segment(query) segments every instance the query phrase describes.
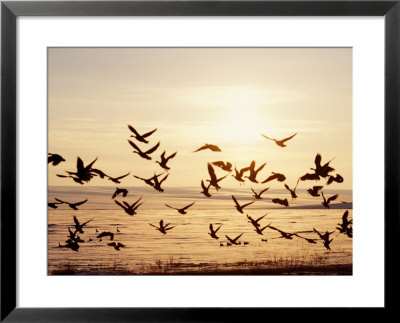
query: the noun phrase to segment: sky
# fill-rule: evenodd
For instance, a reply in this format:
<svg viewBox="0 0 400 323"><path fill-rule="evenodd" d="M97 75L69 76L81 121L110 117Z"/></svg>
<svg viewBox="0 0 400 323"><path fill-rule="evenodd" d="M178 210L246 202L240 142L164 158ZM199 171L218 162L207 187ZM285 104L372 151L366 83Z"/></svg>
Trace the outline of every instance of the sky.
<svg viewBox="0 0 400 323"><path fill-rule="evenodd" d="M122 180L122 186L135 186L143 184L132 176L150 177L162 170L155 162L165 149L167 156L177 151L177 156L169 161L170 174L163 186L170 187L200 186L200 180L209 178L206 162L219 160L228 161L240 168L247 167L253 159L257 166L267 163L257 178L263 180L273 172L285 173L288 186L295 186L298 178L311 170L316 153L322 154L322 163L334 159L330 164L345 178L342 184L332 184L344 189L352 189L352 48L48 48L48 152L62 155L67 160L57 166L48 166L48 185L78 185L69 178L60 178L55 175L75 170L78 155L86 164L98 157L95 166L111 176L116 177L130 172L129 176ZM140 148L150 148L160 141L160 146L152 155L151 162L137 156L127 141L131 134L128 123L142 133L158 128L149 138L150 144L138 143ZM272 138L283 139L297 132L284 149L261 136L262 133ZM223 152L193 151L206 143L218 145ZM115 185L111 181L94 178L87 185ZM229 176L220 186L237 187L239 183ZM218 177L225 175L224 171L216 169Z"/></svg>

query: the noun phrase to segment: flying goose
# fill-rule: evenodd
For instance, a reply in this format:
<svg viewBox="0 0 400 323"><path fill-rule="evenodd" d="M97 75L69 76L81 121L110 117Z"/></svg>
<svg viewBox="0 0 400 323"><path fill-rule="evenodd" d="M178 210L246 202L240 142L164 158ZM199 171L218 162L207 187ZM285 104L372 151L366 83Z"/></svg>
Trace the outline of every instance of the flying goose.
<svg viewBox="0 0 400 323"><path fill-rule="evenodd" d="M165 151L160 155L161 161L156 161L162 168L168 171L171 168L167 166L168 161L176 156L177 152L174 153L167 157L165 157L166 151Z"/></svg>
<svg viewBox="0 0 400 323"><path fill-rule="evenodd" d="M218 235L217 237L216 234L220 228L221 228L222 224L216 229L214 231L213 225L210 223L209 227L210 231L208 234L213 238L215 239L219 239Z"/></svg>
<svg viewBox="0 0 400 323"><path fill-rule="evenodd" d="M173 209L177 210L180 214L187 214L186 210L194 204L196 203L194 202L182 208L176 208L171 206L167 204L164 205L166 206Z"/></svg>
<svg viewBox="0 0 400 323"><path fill-rule="evenodd" d="M128 124L128 128L135 134L130 136L133 137L137 140L139 141L147 144L148 142L145 138L149 137L152 134L157 130L157 128L153 130L142 135L141 135L137 132L135 128Z"/></svg>
<svg viewBox="0 0 400 323"><path fill-rule="evenodd" d="M87 202L89 200L87 199L86 199L82 201L74 203L70 203L70 202L63 201L57 198L54 199L59 202L61 204L66 204L71 208L75 210L78 210L77 206L79 206Z"/></svg>
<svg viewBox="0 0 400 323"><path fill-rule="evenodd" d="M123 201L123 204L122 204L116 200L113 201L122 208L124 209L124 210L127 214L132 216L136 214L136 209L144 203L137 203L142 199L142 195L139 199L132 204L131 205L125 201Z"/></svg>
<svg viewBox="0 0 400 323"><path fill-rule="evenodd" d="M243 209L249 205L253 204L255 201L250 202L242 205L240 205L234 195L232 195L232 198L235 204L235 208L239 211L237 212L244 213L243 210Z"/></svg>
<svg viewBox="0 0 400 323"><path fill-rule="evenodd" d="M285 142L291 139L298 134L296 132L295 134L291 136L281 140L274 139L267 136L263 134L260 134L267 139L274 141L275 141L276 144L281 147L286 147Z"/></svg>
<svg viewBox="0 0 400 323"><path fill-rule="evenodd" d="M129 143L134 149L133 153L135 153L139 155L141 157L145 159L149 160L153 159L148 155L154 152L159 147L160 143L159 141L156 145L144 152L134 143L130 140L128 140Z"/></svg>
<svg viewBox="0 0 400 323"><path fill-rule="evenodd" d="M256 193L252 187L251 189L255 198L258 199L262 199L261 195L268 190L269 190L269 187L261 191L259 192L261 193Z"/></svg>
<svg viewBox="0 0 400 323"><path fill-rule="evenodd" d="M206 142L206 144L194 151L192 152L197 152L202 150L209 149L212 151L217 152L221 152L221 149L217 146L216 145L208 144Z"/></svg>
<svg viewBox="0 0 400 323"><path fill-rule="evenodd" d="M64 161L66 160L61 156L58 154L56 154L48 153L48 163L52 163L53 166L55 166Z"/></svg>

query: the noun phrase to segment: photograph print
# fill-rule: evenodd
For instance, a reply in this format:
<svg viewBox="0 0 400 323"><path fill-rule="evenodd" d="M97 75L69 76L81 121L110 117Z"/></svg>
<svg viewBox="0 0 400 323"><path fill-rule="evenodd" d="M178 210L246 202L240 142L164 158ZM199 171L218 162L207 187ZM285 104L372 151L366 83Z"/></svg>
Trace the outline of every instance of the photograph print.
<svg viewBox="0 0 400 323"><path fill-rule="evenodd" d="M352 275L353 251L352 172L352 48L269 48L265 47L211 48L64 48L48 47L48 253L48 275Z"/></svg>

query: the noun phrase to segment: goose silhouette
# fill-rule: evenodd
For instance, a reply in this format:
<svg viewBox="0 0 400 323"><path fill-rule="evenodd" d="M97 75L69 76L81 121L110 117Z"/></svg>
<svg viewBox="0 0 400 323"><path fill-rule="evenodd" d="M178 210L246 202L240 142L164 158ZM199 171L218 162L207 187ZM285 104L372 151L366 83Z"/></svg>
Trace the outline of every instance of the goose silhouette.
<svg viewBox="0 0 400 323"><path fill-rule="evenodd" d="M170 171L170 167L167 166L168 161L173 158L177 155L177 152L174 153L167 157L165 157L166 151L165 151L160 155L161 161L156 161L162 168L168 171L169 169Z"/></svg>
<svg viewBox="0 0 400 323"><path fill-rule="evenodd" d="M262 216L256 219L254 219L250 216L247 213L246 215L247 219L249 220L248 222L252 224L255 227L260 227L259 221L264 218L267 214L265 214Z"/></svg>
<svg viewBox="0 0 400 323"><path fill-rule="evenodd" d="M113 199L119 195L120 194L122 194L123 197L126 197L128 193L128 191L129 190L125 189L116 188L115 192L113 193L112 198Z"/></svg>
<svg viewBox="0 0 400 323"><path fill-rule="evenodd" d="M170 223L168 223L164 225L164 223L162 219L161 219L159 223L159 224L158 228L157 226L150 223L148 224L151 226L157 228L155 229L161 232L161 233L166 234L168 230L170 230L174 228L175 227L169 227Z"/></svg>
<svg viewBox="0 0 400 323"><path fill-rule="evenodd" d="M261 193L256 193L256 192L252 187L251 189L255 198L258 199L262 199L261 195L268 190L269 190L269 187L261 191L259 192Z"/></svg>
<svg viewBox="0 0 400 323"><path fill-rule="evenodd" d="M208 171L210 176L210 180L206 180L210 183L211 186L216 187L214 188L218 191L221 187L218 184L219 182L228 176L228 174L218 179L215 173L215 171L213 167L209 162L208 164Z"/></svg>
<svg viewBox="0 0 400 323"><path fill-rule="evenodd" d="M82 201L74 203L70 203L70 202L63 201L57 198L54 199L59 202L61 204L66 204L71 208L75 210L78 210L77 206L79 206L87 202L89 200L87 199L86 199Z"/></svg>
<svg viewBox="0 0 400 323"><path fill-rule="evenodd" d="M337 194L328 198L327 200L325 197L323 191L321 193L323 198L323 202L321 204L326 208L330 208L330 202L336 200L339 195Z"/></svg>
<svg viewBox="0 0 400 323"><path fill-rule="evenodd" d="M267 178L263 181L260 183L266 183L268 182L276 179L277 180L280 182L282 182L286 180L286 179L285 175L278 173L272 172L272 175Z"/></svg>
<svg viewBox="0 0 400 323"><path fill-rule="evenodd" d="M296 191L299 181L300 180L298 180L296 185L293 190L291 189L290 188L287 184L284 184L284 187L290 192L292 199L292 200L297 198L298 197L295 191Z"/></svg>
<svg viewBox="0 0 400 323"><path fill-rule="evenodd" d="M282 205L286 207L290 206L289 205L288 200L286 198L284 199L275 198L273 199L272 200L273 203Z"/></svg>
<svg viewBox="0 0 400 323"><path fill-rule="evenodd" d="M113 243L109 243L106 245L113 247L115 250L120 251L120 248L126 247L125 245L119 242L115 243L117 242L111 242Z"/></svg>
<svg viewBox="0 0 400 323"><path fill-rule="evenodd" d="M147 144L149 142L145 139L148 137L152 134L157 130L157 128L153 130L142 135L139 134L134 127L128 124L128 128L135 134L130 136L133 137L137 140L139 141Z"/></svg>
<svg viewBox="0 0 400 323"><path fill-rule="evenodd" d="M143 181L148 185L152 187L154 187L154 182L155 178L157 178L165 173L161 173L159 174L153 174L155 175L151 177L146 179L147 178L143 178L135 175L132 176Z"/></svg>
<svg viewBox="0 0 400 323"><path fill-rule="evenodd" d="M213 238L215 239L219 239L219 238L216 234L219 230L221 228L222 224L216 229L214 231L213 225L210 223L209 227L210 231L208 234Z"/></svg>
<svg viewBox="0 0 400 323"><path fill-rule="evenodd" d="M235 175L233 175L231 176L235 178L235 179L241 183L245 182L245 180L243 178L244 173L250 170L250 168L248 167L242 168L239 172L238 170L235 166Z"/></svg>
<svg viewBox="0 0 400 323"><path fill-rule="evenodd" d="M225 171L230 172L232 171L232 164L230 162L226 162L226 163L222 161L216 161L211 164L220 168Z"/></svg>
<svg viewBox="0 0 400 323"><path fill-rule="evenodd" d="M225 236L231 245L240 245L240 242L237 242L239 238L244 234L242 233L233 239L226 235ZM228 247L228 242L227 245Z"/></svg>
<svg viewBox="0 0 400 323"><path fill-rule="evenodd" d="M207 197L211 197L212 196L209 192L210 186L211 188L211 184L210 182L208 186L205 186L204 182L205 181L201 180L201 184L202 190L200 193L201 193Z"/></svg>
<svg viewBox="0 0 400 323"><path fill-rule="evenodd" d="M312 196L316 197L320 196L319 191L324 187L322 186L314 186L306 191Z"/></svg>
<svg viewBox="0 0 400 323"><path fill-rule="evenodd" d="M259 168L255 169L255 161L253 160L249 166L250 176L247 176L247 178L251 181L255 183L259 183L258 182L256 179L257 174L263 169L266 164L267 163L262 164Z"/></svg>
<svg viewBox="0 0 400 323"><path fill-rule="evenodd" d="M82 234L84 233L83 228L86 225L94 219L94 218L91 219L81 224L80 223L78 219L77 219L75 215L73 218L75 223L75 227L76 231Z"/></svg>
<svg viewBox="0 0 400 323"><path fill-rule="evenodd" d="M107 175L108 179L117 184L120 184L120 179L124 178L130 174L130 172L126 174L118 177L114 177L108 176Z"/></svg>
<svg viewBox="0 0 400 323"><path fill-rule="evenodd" d="M255 201L250 202L242 205L240 205L234 195L232 195L232 198L235 204L235 208L236 208L238 212L243 213L244 213L243 210L246 207L254 203Z"/></svg>
<svg viewBox="0 0 400 323"><path fill-rule="evenodd" d="M343 178L340 174L336 174L336 176L329 176L328 180L326 184L329 185L333 182L341 183L345 180Z"/></svg>
<svg viewBox="0 0 400 323"><path fill-rule="evenodd" d="M76 182L80 184L84 184L84 182L88 182L95 176L97 176L97 174L93 172L92 168L93 164L97 161L97 158L90 163L86 166L84 166L84 164L81 158L77 157L77 170L76 172L66 171L68 175L65 175L57 174L58 177L62 177L71 178Z"/></svg>
<svg viewBox="0 0 400 323"><path fill-rule="evenodd" d="M102 232L98 235L97 234L97 238L101 241L102 241L102 238L105 237L110 237L111 242L114 238L114 233L112 232L104 231Z"/></svg>
<svg viewBox="0 0 400 323"><path fill-rule="evenodd" d="M157 176L155 176L153 177L154 185L154 189L155 189L160 192L164 192L164 190L165 189L161 188L161 184L168 178L169 174L168 174L165 176L159 181Z"/></svg>
<svg viewBox="0 0 400 323"><path fill-rule="evenodd" d="M317 229L313 228L313 229L318 235L321 240L323 240L323 243L326 249L331 250L330 248L330 244L333 240L335 238L329 239L331 234L335 232L336 231L329 232L327 231L323 234L320 233Z"/></svg>
<svg viewBox="0 0 400 323"><path fill-rule="evenodd" d="M135 153L139 155L141 157L145 159L149 160L153 159L148 155L150 154L157 150L160 144L160 142L159 141L156 145L144 152L134 143L130 140L128 140L129 143L134 149L133 153Z"/></svg>
<svg viewBox="0 0 400 323"><path fill-rule="evenodd" d="M62 155L56 154L48 153L48 163L52 163L53 166L57 166L60 163L66 160L61 156Z"/></svg>
<svg viewBox="0 0 400 323"><path fill-rule="evenodd" d="M180 214L187 214L186 210L194 204L196 203L194 202L182 208L176 208L171 206L167 204L164 205L166 206L173 209L177 210Z"/></svg>
<svg viewBox="0 0 400 323"><path fill-rule="evenodd" d="M206 143L206 144L197 149L198 150L196 150L192 152L197 152L199 151L208 149L214 152L221 152L221 150L217 145L209 144Z"/></svg>
<svg viewBox="0 0 400 323"><path fill-rule="evenodd" d="M328 165L330 164L330 163L333 159L329 161L322 166L321 165L322 158L320 154L318 152L317 154L314 161L316 168L311 168L311 170L314 170L317 175L321 177L326 178L329 174L329 172L336 170Z"/></svg>
<svg viewBox="0 0 400 323"><path fill-rule="evenodd" d="M122 208L127 214L132 216L138 213L136 211L143 203L143 202L138 204L139 200L140 202L142 198L142 195L139 199L132 204L127 203L129 202L123 201L122 203L124 204L122 204L116 200L113 201Z"/></svg>
<svg viewBox="0 0 400 323"><path fill-rule="evenodd" d="M291 139L298 134L296 132L295 134L289 137L285 138L281 140L276 140L278 139L271 138L263 134L260 134L267 139L274 141L278 146L282 147L286 147L285 142Z"/></svg>

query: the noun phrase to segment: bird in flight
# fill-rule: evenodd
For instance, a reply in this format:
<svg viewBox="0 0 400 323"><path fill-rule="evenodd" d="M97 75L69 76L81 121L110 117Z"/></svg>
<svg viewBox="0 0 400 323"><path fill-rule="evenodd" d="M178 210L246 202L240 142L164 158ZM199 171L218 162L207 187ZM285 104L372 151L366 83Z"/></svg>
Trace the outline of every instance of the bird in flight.
<svg viewBox="0 0 400 323"><path fill-rule="evenodd" d="M273 200L272 198L272 202L276 204L284 205L286 207L290 206L289 205L288 201L285 197L285 199L274 198Z"/></svg>
<svg viewBox="0 0 400 323"><path fill-rule="evenodd" d="M332 176L330 175L326 184L329 185L333 182L341 183L345 180L343 178L340 174L336 174L336 176Z"/></svg>
<svg viewBox="0 0 400 323"><path fill-rule="evenodd" d="M242 205L240 205L234 195L232 195L232 198L235 204L235 206L238 211L239 212L244 214L243 209L249 205L253 204L255 201L250 202Z"/></svg>
<svg viewBox="0 0 400 323"><path fill-rule="evenodd" d="M257 227L258 226L254 227L254 231L255 230L257 234L262 235L263 235L263 231L270 226L268 225L264 226L263 228Z"/></svg>
<svg viewBox="0 0 400 323"><path fill-rule="evenodd" d="M142 199L142 195L139 199L132 204L131 205L125 201L123 201L123 204L122 204L116 200L113 201L122 208L124 209L124 210L127 214L132 216L136 214L136 209L144 203L137 203Z"/></svg>
<svg viewBox="0 0 400 323"><path fill-rule="evenodd" d="M321 177L326 178L329 174L329 172L331 172L335 170L335 169L329 166L330 163L333 159L329 161L322 166L321 165L322 158L320 154L318 152L317 154L314 161L316 168L311 168L311 170L314 170L317 175Z"/></svg>
<svg viewBox="0 0 400 323"><path fill-rule="evenodd" d="M277 228L270 225L268 225L268 228L278 231L281 235L282 236L276 238L283 238L287 239L292 240L294 235L297 235L294 233L288 233L281 230ZM275 239L274 237L273 239Z"/></svg>
<svg viewBox="0 0 400 323"><path fill-rule="evenodd" d="M84 166L84 164L81 158L79 156L77 159L77 171L75 172L68 171L66 172L70 175L63 175L57 174L58 177L69 177L73 179L76 182L80 184L85 184L82 182L89 182L91 178L98 175L94 174L93 173L92 166L97 160L97 158L90 163L86 166Z"/></svg>
<svg viewBox="0 0 400 323"><path fill-rule="evenodd" d="M327 231L323 234L322 234L317 230L314 227L313 230L317 233L321 240L323 240L323 243L326 249L330 250L330 244L333 240L335 238L329 239L329 238L331 234L335 232L336 231L329 232Z"/></svg>
<svg viewBox="0 0 400 323"><path fill-rule="evenodd" d="M313 186L313 187L307 190L307 193L308 191L310 195L316 197L320 196L319 191L324 187L322 186Z"/></svg>
<svg viewBox="0 0 400 323"><path fill-rule="evenodd" d="M78 219L77 219L75 215L73 218L75 223L75 227L76 231L82 234L84 233L83 228L83 227L88 224L87 223L91 222L94 218L91 219L81 224L80 223Z"/></svg>
<svg viewBox="0 0 400 323"><path fill-rule="evenodd" d="M282 182L286 180L286 179L285 175L278 173L272 172L272 175L271 175L266 179L262 182L260 183L266 183L268 182L276 179L277 180L280 182Z"/></svg>
<svg viewBox="0 0 400 323"><path fill-rule="evenodd" d="M319 180L320 178L320 176L318 174L314 173L307 173L300 177L301 182L302 181L311 180Z"/></svg>
<svg viewBox="0 0 400 323"><path fill-rule="evenodd" d="M167 166L167 163L168 161L176 156L177 152L174 153L167 157L165 157L166 151L165 151L160 155L161 161L156 161L162 168L168 171L171 168Z"/></svg>
<svg viewBox="0 0 400 323"><path fill-rule="evenodd" d="M300 180L298 180L296 185L293 190L291 189L290 188L287 184L284 184L284 187L290 192L292 199L292 200L297 198L298 197L296 193L295 192L297 188L299 181Z"/></svg>
<svg viewBox="0 0 400 323"><path fill-rule="evenodd" d="M210 144L207 144L206 142L206 144L194 151L192 152L197 152L199 151L208 149L215 152L221 152L221 150L218 146Z"/></svg>
<svg viewBox="0 0 400 323"><path fill-rule="evenodd" d="M77 206L79 206L87 202L89 200L87 199L86 199L82 201L74 203L70 203L70 202L63 201L57 198L54 199L60 203L58 204L66 204L71 208L75 210L78 210Z"/></svg>
<svg viewBox="0 0 400 323"><path fill-rule="evenodd" d="M126 197L128 193L128 191L129 190L125 189L116 188L115 192L113 193L112 198L113 199L120 194L122 194L123 197Z"/></svg>
<svg viewBox="0 0 400 323"><path fill-rule="evenodd" d="M48 205L48 207L54 208L55 209L59 207L56 205L60 204L64 204L61 202L56 203L58 202L49 202Z"/></svg>
<svg viewBox="0 0 400 323"><path fill-rule="evenodd" d="M244 173L247 171L249 171L250 168L248 167L242 168L239 172L235 166L235 175L233 175L231 176L235 178L235 179L241 183L245 182L245 180L243 178Z"/></svg>
<svg viewBox="0 0 400 323"><path fill-rule="evenodd" d="M55 166L64 161L66 160L61 156L62 155L56 154L48 153L48 163L52 163L53 166Z"/></svg>
<svg viewBox="0 0 400 323"><path fill-rule="evenodd" d="M108 179L117 184L120 184L120 179L121 179L129 175L130 173L130 172L126 174L118 177L114 177L108 176L107 175Z"/></svg>
<svg viewBox="0 0 400 323"><path fill-rule="evenodd" d="M330 202L336 200L338 196L338 194L332 196L327 199L325 197L323 191L321 193L323 198L323 202L321 202L324 207L326 208L330 208Z"/></svg>
<svg viewBox="0 0 400 323"><path fill-rule="evenodd" d="M133 153L135 153L139 155L141 157L145 159L149 160L153 159L148 155L154 152L159 147L160 143L159 141L156 145L144 152L134 143L130 140L128 140L129 143L134 149Z"/></svg>
<svg viewBox="0 0 400 323"><path fill-rule="evenodd" d="M218 191L221 187L218 185L218 181L219 182L224 179L224 178L228 176L228 174L218 179L215 173L215 171L213 167L209 162L208 165L208 171L210 176L210 180L206 180L210 183L211 186L216 187L214 188Z"/></svg>
<svg viewBox="0 0 400 323"><path fill-rule="evenodd" d="M154 185L154 189L155 189L160 192L164 192L164 190L165 189L161 188L161 184L168 178L169 174L168 174L165 176L159 181L157 176L155 176L153 177Z"/></svg>
<svg viewBox="0 0 400 323"><path fill-rule="evenodd" d="M260 227L259 221L264 218L267 214L264 215L256 219L254 219L250 216L247 213L246 216L247 217L249 221L248 222L252 224L255 227Z"/></svg>
<svg viewBox="0 0 400 323"><path fill-rule="evenodd" d="M308 238L301 236L297 233L293 234L298 237L307 241L309 243L314 244L318 243L317 242L316 243L317 239L315 239Z"/></svg>
<svg viewBox="0 0 400 323"><path fill-rule="evenodd" d="M230 162L216 161L211 164L218 167L219 167L223 170L229 172L233 171L232 170L232 164Z"/></svg>
<svg viewBox="0 0 400 323"><path fill-rule="evenodd" d="M132 126L128 124L128 128L135 134L130 136L133 137L137 140L139 141L147 144L148 142L145 138L149 137L152 134L157 130L157 128L153 130L142 135L139 134Z"/></svg>
<svg viewBox="0 0 400 323"><path fill-rule="evenodd" d="M125 245L119 242L115 243L117 242L114 242L106 244L109 246L112 246L115 250L120 251L120 247L121 248L125 247Z"/></svg>
<svg viewBox="0 0 400 323"><path fill-rule="evenodd" d="M261 191L259 192L261 193L257 193L252 187L251 189L255 198L258 199L262 199L261 195L268 190L269 190L269 187Z"/></svg>
<svg viewBox="0 0 400 323"><path fill-rule="evenodd" d="M249 180L255 183L259 183L258 182L256 179L257 174L263 169L266 164L267 163L262 164L261 166L256 169L255 168L255 161L253 160L249 166L250 176L246 176Z"/></svg>
<svg viewBox="0 0 400 323"><path fill-rule="evenodd" d="M231 239L229 236L225 235L225 236L230 243L236 245L241 245L239 244L241 243L236 241L244 234L242 232L241 234L236 237L237 238Z"/></svg>
<svg viewBox="0 0 400 323"><path fill-rule="evenodd" d="M271 138L263 134L260 134L267 139L275 141L276 144L281 147L286 147L285 142L291 139L298 134L296 132L295 134L291 136L281 140L276 140L278 139Z"/></svg>
<svg viewBox="0 0 400 323"><path fill-rule="evenodd" d="M349 214L348 210L346 210L343 215L342 218L342 223L338 223L339 227L336 227L336 229L338 229L340 233L346 233L348 237L352 238L352 227L349 225L352 225L353 220L348 220L348 216Z"/></svg>
<svg viewBox="0 0 400 323"><path fill-rule="evenodd" d="M202 190L200 193L201 193L207 197L211 197L212 196L209 192L209 191L211 184L210 182L208 186L205 186L204 182L205 181L201 180L201 184Z"/></svg>
<svg viewBox="0 0 400 323"><path fill-rule="evenodd" d="M216 239L220 239L219 238L216 234L219 230L221 228L222 224L216 229L214 230L212 223L211 222L209 226L210 232L208 233L212 238Z"/></svg>
<svg viewBox="0 0 400 323"><path fill-rule="evenodd" d="M182 208L176 208L171 206L167 204L164 205L166 206L173 209L177 210L180 214L184 214L188 213L185 211L194 204L196 203L194 202Z"/></svg>
<svg viewBox="0 0 400 323"><path fill-rule="evenodd" d="M175 227L169 227L170 223L168 223L164 225L164 223L162 219L161 219L159 223L159 226L158 227L155 225L149 223L149 225L156 228L156 230L160 231L161 233L166 234L168 230L170 230L174 228Z"/></svg>
<svg viewBox="0 0 400 323"><path fill-rule="evenodd" d="M154 187L154 182L155 178L157 178L165 173L161 173L157 175L154 172L154 176L151 176L153 177L147 179L134 175L132 176L143 181L148 185L152 187Z"/></svg>
<svg viewBox="0 0 400 323"><path fill-rule="evenodd" d="M110 241L112 241L114 238L114 233L106 231L103 232L101 232L98 236L97 234L97 239L98 237L99 241L102 241L103 236L104 237L108 237L106 236L110 237Z"/></svg>

